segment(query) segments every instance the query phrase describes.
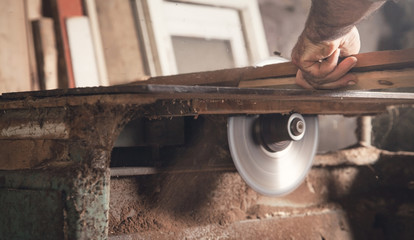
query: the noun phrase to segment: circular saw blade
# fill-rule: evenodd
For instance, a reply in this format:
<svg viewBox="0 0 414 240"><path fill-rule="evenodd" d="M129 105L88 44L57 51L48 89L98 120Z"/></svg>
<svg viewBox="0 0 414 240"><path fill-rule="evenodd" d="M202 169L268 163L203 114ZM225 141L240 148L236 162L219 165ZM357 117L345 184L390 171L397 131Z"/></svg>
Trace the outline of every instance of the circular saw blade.
<svg viewBox="0 0 414 240"><path fill-rule="evenodd" d="M288 194L299 186L306 176L311 166L316 153L318 138L318 121L317 116L304 116L307 128L304 137L298 141L292 141L287 148L278 152L270 152L254 140L253 129L255 121L259 116L235 116L228 119L228 139L230 151L234 163L239 173L246 183L256 191L264 195L279 196Z"/></svg>

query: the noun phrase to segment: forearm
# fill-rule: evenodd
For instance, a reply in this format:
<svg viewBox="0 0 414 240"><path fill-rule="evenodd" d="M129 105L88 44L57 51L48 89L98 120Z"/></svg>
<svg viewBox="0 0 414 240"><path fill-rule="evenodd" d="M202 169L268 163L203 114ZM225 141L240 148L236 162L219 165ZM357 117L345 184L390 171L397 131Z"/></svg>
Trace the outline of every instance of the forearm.
<svg viewBox="0 0 414 240"><path fill-rule="evenodd" d="M333 40L339 38L347 33L361 20L383 5L385 1L359 0L312 0L312 5L305 28L303 33L312 41L317 42Z"/></svg>

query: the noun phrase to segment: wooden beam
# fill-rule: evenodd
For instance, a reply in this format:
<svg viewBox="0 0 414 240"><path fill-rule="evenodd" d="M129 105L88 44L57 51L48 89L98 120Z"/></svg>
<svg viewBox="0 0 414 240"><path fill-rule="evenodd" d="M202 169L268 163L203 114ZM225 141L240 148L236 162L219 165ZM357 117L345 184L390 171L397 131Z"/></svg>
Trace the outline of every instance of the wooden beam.
<svg viewBox="0 0 414 240"><path fill-rule="evenodd" d="M58 88L58 83L57 54L53 19L49 18L41 18L32 22L33 37L36 53L37 69L39 80L40 89L45 90L54 89Z"/></svg>
<svg viewBox="0 0 414 240"><path fill-rule="evenodd" d="M348 89L356 89L363 90L376 89L397 88L410 87L414 87L414 68L409 68L405 69L380 71L360 72L355 73L356 77L357 75L358 82L356 85L348 87Z"/></svg>
<svg viewBox="0 0 414 240"><path fill-rule="evenodd" d="M72 17L66 18L66 28L67 30L71 57L72 63L72 68L76 87L85 87L100 86L99 73L97 65L95 50L93 43L91 31L88 17L84 16L80 16L76 17Z"/></svg>
<svg viewBox="0 0 414 240"><path fill-rule="evenodd" d="M40 90L39 76L37 63L36 60L36 50L34 44L34 39L32 26L32 22L42 17L42 0L24 0L26 15L27 20L26 23L27 35L28 39L27 40L29 55L29 59L31 79L31 85L32 90Z"/></svg>
<svg viewBox="0 0 414 240"><path fill-rule="evenodd" d="M288 82L289 84L294 83L292 80L295 76L298 69L294 64L290 62L274 64L261 67L249 67L203 72L176 75L172 76L153 77L143 82L136 82L133 84L150 84L185 85L205 85L228 86L238 86L241 81L273 78L271 79L281 78L280 81L285 83ZM409 49L390 51L383 51L367 53L357 54L358 63L351 71L356 73L372 71L392 70L406 68L414 68L414 48Z"/></svg>
<svg viewBox="0 0 414 240"><path fill-rule="evenodd" d="M97 66L99 74L99 79L101 86L108 86L109 84L108 80L106 63L104 53L104 49L102 43L102 38L99 23L98 15L95 0L84 0L86 11L89 19L94 47L96 56Z"/></svg>
<svg viewBox="0 0 414 240"><path fill-rule="evenodd" d="M378 71L356 72L354 74L357 78L358 83L354 85L344 88L344 90L361 90L384 89L395 88L414 87L414 68L405 68L407 69L390 70ZM291 77L277 78L272 78L253 80L240 81L239 87L246 88L271 87L274 88L298 88L299 86L295 85L296 76Z"/></svg>
<svg viewBox="0 0 414 240"><path fill-rule="evenodd" d="M379 51L375 52L363 53L355 55L357 57L358 61L356 65L352 70L352 72L361 72L381 70L396 69L414 67L414 48L410 48L408 49L397 50L385 51Z"/></svg>
<svg viewBox="0 0 414 240"><path fill-rule="evenodd" d="M133 12L131 8L133 1L118 1L94 0L95 6L97 14L96 18L100 33L102 37L103 54L106 65L107 77L109 85L125 84L138 79L145 79L146 73L142 52L140 46L140 42L138 38L137 30Z"/></svg>
<svg viewBox="0 0 414 240"><path fill-rule="evenodd" d="M32 90L29 54L27 29L28 25L25 10L24 0L5 0L0 2L0 44L1 48L0 53L0 93L18 91L27 91Z"/></svg>
<svg viewBox="0 0 414 240"><path fill-rule="evenodd" d="M58 51L58 58L59 80L59 87L64 88L71 88L75 87L75 85L72 67L68 38L65 21L66 18L77 16L83 16L83 9L81 0L47 0L44 4L49 8L50 16L53 17L56 34L56 38Z"/></svg>
<svg viewBox="0 0 414 240"><path fill-rule="evenodd" d="M359 72L376 71L394 69L398 69L405 68L414 67L414 47L409 49L398 50L382 51L373 52L365 53L361 53L354 56L358 59L357 65L350 72ZM274 64L268 65L263 67L257 68L246 73L243 80L248 80L266 78L271 78L284 77L295 76L298 69L292 62L286 62L288 63Z"/></svg>

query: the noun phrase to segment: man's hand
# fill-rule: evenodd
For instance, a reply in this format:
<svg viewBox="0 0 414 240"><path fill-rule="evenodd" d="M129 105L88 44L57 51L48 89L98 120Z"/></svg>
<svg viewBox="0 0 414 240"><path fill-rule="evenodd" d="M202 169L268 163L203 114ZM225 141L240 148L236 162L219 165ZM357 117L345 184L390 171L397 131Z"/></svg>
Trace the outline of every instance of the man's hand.
<svg viewBox="0 0 414 240"><path fill-rule="evenodd" d="M354 57L348 57L351 55L358 54L360 47L360 42L358 30L354 26L349 32L335 40L317 41L311 39L312 34L308 34L306 30L301 35L292 52L292 62L296 64L299 68L296 78L296 83L301 86L308 89L333 89L343 87L350 85L356 84L357 79L352 73L348 73L351 68L355 66L357 59ZM339 63L339 57L347 57Z"/></svg>
<svg viewBox="0 0 414 240"><path fill-rule="evenodd" d="M352 74L347 72L356 64L357 58L348 56L359 53L360 45L359 34L355 26L357 23L383 5L385 1L379 0L312 0L312 4L305 28L292 52L292 60L299 68L296 79L298 85L310 89L332 89L354 84L357 82L356 77ZM343 61L339 62L339 57L347 57Z"/></svg>

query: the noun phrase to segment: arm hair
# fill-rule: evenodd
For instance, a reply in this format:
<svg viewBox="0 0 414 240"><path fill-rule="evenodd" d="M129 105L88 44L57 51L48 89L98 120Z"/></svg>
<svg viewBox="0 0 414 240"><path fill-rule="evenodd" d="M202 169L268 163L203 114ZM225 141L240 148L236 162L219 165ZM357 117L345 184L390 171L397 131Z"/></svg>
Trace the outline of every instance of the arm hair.
<svg viewBox="0 0 414 240"><path fill-rule="evenodd" d="M316 42L327 41L334 40L346 34L360 21L383 5L386 1L358 0L312 0L312 6L306 23L304 32L311 41Z"/></svg>

